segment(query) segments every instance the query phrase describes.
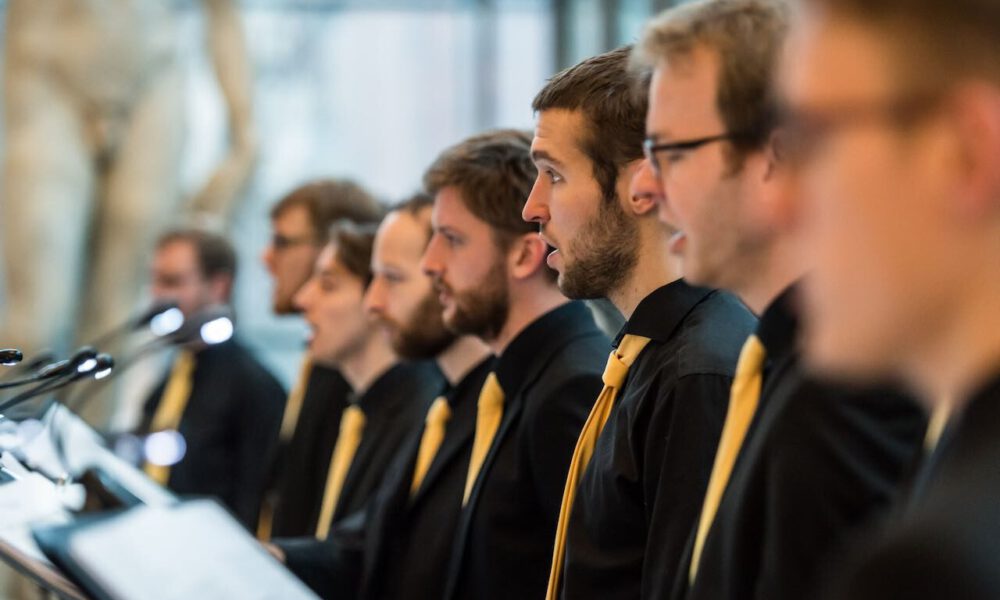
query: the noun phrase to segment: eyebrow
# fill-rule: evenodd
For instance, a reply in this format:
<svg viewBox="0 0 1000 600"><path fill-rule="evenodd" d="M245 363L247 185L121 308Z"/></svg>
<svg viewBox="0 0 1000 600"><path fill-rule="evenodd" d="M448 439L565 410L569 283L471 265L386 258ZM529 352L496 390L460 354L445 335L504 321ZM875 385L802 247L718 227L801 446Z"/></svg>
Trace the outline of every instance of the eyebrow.
<svg viewBox="0 0 1000 600"><path fill-rule="evenodd" d="M544 150L532 150L531 153L532 160L536 162L543 160L555 166L559 167L563 166L561 162L546 151Z"/></svg>
<svg viewBox="0 0 1000 600"><path fill-rule="evenodd" d="M434 230L439 233L457 236L461 236L461 233L456 230L452 227L448 225L441 225Z"/></svg>

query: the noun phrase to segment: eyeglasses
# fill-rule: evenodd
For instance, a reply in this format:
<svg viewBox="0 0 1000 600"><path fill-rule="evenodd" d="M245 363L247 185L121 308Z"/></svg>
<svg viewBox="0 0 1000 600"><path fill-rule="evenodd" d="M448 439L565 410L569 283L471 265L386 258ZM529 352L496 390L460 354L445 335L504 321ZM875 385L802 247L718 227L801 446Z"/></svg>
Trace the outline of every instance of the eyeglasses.
<svg viewBox="0 0 1000 600"><path fill-rule="evenodd" d="M276 233L271 236L271 245L274 250L278 251L287 249L294 246L310 244L310 245L314 245L317 243L314 237L310 236L300 236L296 237L290 236L286 236Z"/></svg>
<svg viewBox="0 0 1000 600"><path fill-rule="evenodd" d="M937 92L926 92L882 101L862 102L820 109L799 109L787 108L782 111L781 126L775 139L775 150L779 158L794 167L801 167L813 161L828 145L830 141L837 133L847 129L876 125L881 125L903 130L910 128L929 115L941 105L942 95Z"/></svg>
<svg viewBox="0 0 1000 600"><path fill-rule="evenodd" d="M654 171L660 177L669 169L671 160L669 156L661 156L667 153L681 153L693 151L707 144L716 142L750 138L752 134L744 133L735 133L731 132L707 137L668 143L658 144L651 138L645 139L643 143L644 154L652 166Z"/></svg>

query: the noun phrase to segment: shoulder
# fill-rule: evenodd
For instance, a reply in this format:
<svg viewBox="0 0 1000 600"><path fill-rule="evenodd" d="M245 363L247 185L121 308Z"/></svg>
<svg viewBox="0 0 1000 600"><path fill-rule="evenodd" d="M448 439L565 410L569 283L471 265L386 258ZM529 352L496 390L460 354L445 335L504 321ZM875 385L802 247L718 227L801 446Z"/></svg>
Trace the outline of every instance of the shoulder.
<svg viewBox="0 0 1000 600"><path fill-rule="evenodd" d="M963 498L956 497L948 509L914 519L895 529L872 548L862 553L838 580L837 598L871 600L891 597L984 599L1000 597L1000 556L994 551L995 541L1000 534L1000 510L993 501L963 506Z"/></svg>
<svg viewBox="0 0 1000 600"><path fill-rule="evenodd" d="M734 296L726 292L714 291L693 308L680 325L672 350L677 353L677 377L699 374L733 375L742 345L754 331L757 321L751 312Z"/></svg>
<svg viewBox="0 0 1000 600"><path fill-rule="evenodd" d="M257 357L253 351L236 340L232 340L225 359L233 371L234 382L248 392L264 395L277 395L284 398L284 389L272 372Z"/></svg>
<svg viewBox="0 0 1000 600"><path fill-rule="evenodd" d="M856 441L868 438L875 440L886 440L892 437L915 440L921 437L926 423L926 416L917 404L910 398L896 390L888 387L857 388L815 379L803 371L801 366L797 365L786 371L787 383L775 389L778 394L787 395L777 427L777 434L786 437L811 436L814 442L827 442L834 446L843 445L843 435L848 434Z"/></svg>

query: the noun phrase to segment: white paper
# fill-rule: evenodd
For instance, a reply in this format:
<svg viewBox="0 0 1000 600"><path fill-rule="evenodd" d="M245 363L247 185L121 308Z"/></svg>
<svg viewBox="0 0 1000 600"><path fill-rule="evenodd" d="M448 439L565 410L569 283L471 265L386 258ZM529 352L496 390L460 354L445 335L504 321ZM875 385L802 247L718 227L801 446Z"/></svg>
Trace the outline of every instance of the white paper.
<svg viewBox="0 0 1000 600"><path fill-rule="evenodd" d="M69 553L99 585L115 599L128 600L204 600L227 599L254 600L314 600L316 596L280 564L223 509L213 501L197 500L169 507L137 507L118 517L74 533L69 542Z"/></svg>
<svg viewBox="0 0 1000 600"><path fill-rule="evenodd" d="M76 496L82 492L74 486L61 488L39 474L27 471L7 452L0 459L0 465L18 479L0 485L0 539L24 554L36 560L50 564L36 544L30 532L31 526L64 524L71 520L71 516L64 508L63 495L67 493Z"/></svg>

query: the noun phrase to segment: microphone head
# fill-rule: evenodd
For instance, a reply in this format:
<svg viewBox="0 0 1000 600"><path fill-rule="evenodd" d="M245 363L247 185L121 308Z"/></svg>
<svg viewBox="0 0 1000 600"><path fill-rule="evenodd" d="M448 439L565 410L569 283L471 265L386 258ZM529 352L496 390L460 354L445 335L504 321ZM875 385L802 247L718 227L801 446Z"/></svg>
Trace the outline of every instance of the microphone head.
<svg viewBox="0 0 1000 600"><path fill-rule="evenodd" d="M232 337L234 330L232 308L226 305L212 305L192 316L184 322L183 326L170 336L170 342L179 345L195 342L212 345L226 341Z"/></svg>
<svg viewBox="0 0 1000 600"><path fill-rule="evenodd" d="M115 362L112 356L106 353L99 353L94 360L94 367L88 372L93 374L94 379L99 380L108 377L112 372L115 366Z"/></svg>
<svg viewBox="0 0 1000 600"><path fill-rule="evenodd" d="M92 362L94 361L97 355L97 351L92 346L83 346L77 350L72 357L45 365L37 371L37 375L41 378L45 378L54 377L65 373L69 371L85 372L93 368Z"/></svg>
<svg viewBox="0 0 1000 600"><path fill-rule="evenodd" d="M132 329L139 329L148 325L155 335L160 336L171 333L183 324L183 314L180 310L178 302L173 299L160 299L154 301L145 311L135 318L132 324Z"/></svg>
<svg viewBox="0 0 1000 600"><path fill-rule="evenodd" d="M76 351L70 359L70 364L77 368L86 363L95 359L98 353L96 349L91 346L82 346Z"/></svg>
<svg viewBox="0 0 1000 600"><path fill-rule="evenodd" d="M147 310L139 315L135 320L136 326L139 327L148 323L156 316L175 308L179 308L179 304L175 299L160 299L154 300Z"/></svg>
<svg viewBox="0 0 1000 600"><path fill-rule="evenodd" d="M23 352L18 349L0 349L0 365L5 366L11 366L21 362L23 359Z"/></svg>

